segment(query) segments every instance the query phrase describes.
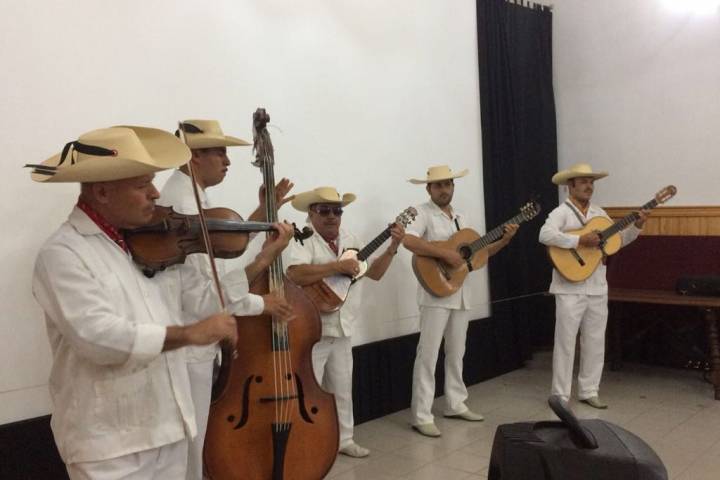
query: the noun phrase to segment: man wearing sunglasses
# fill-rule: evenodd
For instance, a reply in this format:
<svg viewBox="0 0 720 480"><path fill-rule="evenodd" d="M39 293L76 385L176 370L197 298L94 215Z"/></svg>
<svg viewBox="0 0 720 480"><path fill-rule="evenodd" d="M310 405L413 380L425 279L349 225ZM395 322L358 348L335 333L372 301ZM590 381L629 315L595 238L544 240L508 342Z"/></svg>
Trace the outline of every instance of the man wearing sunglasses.
<svg viewBox="0 0 720 480"><path fill-rule="evenodd" d="M207 189L221 183L224 179L231 163L227 154L227 147L238 146L250 146L251 143L236 137L224 134L217 120L187 120L182 123L185 141L190 148L192 156L190 160L198 187L201 204L205 209L214 207L207 193ZM187 476L187 480L202 480L202 454L211 398L212 378L214 362L218 352L217 344L207 346L186 348L189 375L198 429L197 435L190 444ZM198 214L188 163L173 172L163 188L158 204L164 206L171 206L176 211L183 214ZM273 314L280 317L289 318L291 311L286 301L274 294L267 294L260 298L255 295L257 303L264 305L264 312ZM285 197L293 185L289 180L284 178L276 186L276 201L278 206L288 201ZM188 256L185 263L210 272L210 264L205 254L194 254ZM259 194L260 204L247 220L265 221L264 191L262 186ZM249 283L260 272L251 264L246 267ZM217 259L217 264L222 276L224 270L223 259ZM259 313L247 311L247 315ZM266 252L260 254L269 257ZM273 257L263 264L271 262Z"/></svg>
<svg viewBox="0 0 720 480"><path fill-rule="evenodd" d="M469 320L468 310L472 304L470 297L471 292L466 283L457 292L446 297L435 297L419 287L418 301L420 309L420 333L413 373L413 384L411 408L413 429L425 436L438 437L442 434L435 424L431 410L435 391L435 370L440 345L444 338L445 364L445 416L468 421L483 421L483 416L470 410L465 404L468 394L462 375L467 331ZM466 217L451 206L454 190L454 179L465 176L468 172L464 170L454 174L447 165L429 167L426 179L409 179L412 184L425 184L430 200L417 207L418 215L408 231L404 244L407 249L417 254L433 257L456 268L466 262L456 250L439 247L430 242L444 241L466 226ZM492 256L509 243L519 225L505 225L505 232L502 238L488 247L488 255Z"/></svg>
<svg viewBox="0 0 720 480"><path fill-rule="evenodd" d="M355 194L347 193L341 197L334 187L322 187L296 195L292 204L297 210L308 213L308 220L316 233L301 246L296 243L286 250L287 277L300 286L308 285L337 274L356 276L360 271L360 264L354 259L338 259L342 252L349 249L360 250L363 246L356 236L340 227L344 207L356 199ZM362 282L357 282L350 289L345 302L337 312L321 314L322 326L322 339L313 348L313 366L318 382L328 391L335 395L340 427L340 453L356 458L369 456L369 450L353 442L352 374L353 364L351 337L353 330L353 324L359 309ZM404 236L404 228L395 223L391 228L391 241L387 249L372 261L366 273L372 280L380 280L389 266Z"/></svg>

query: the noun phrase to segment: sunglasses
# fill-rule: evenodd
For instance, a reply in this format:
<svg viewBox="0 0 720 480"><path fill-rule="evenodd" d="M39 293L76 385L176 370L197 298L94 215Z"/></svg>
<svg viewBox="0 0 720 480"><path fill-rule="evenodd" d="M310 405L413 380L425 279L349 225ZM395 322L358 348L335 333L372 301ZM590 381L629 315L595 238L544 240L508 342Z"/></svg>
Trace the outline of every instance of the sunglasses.
<svg viewBox="0 0 720 480"><path fill-rule="evenodd" d="M343 212L343 208L339 206L320 205L312 207L313 211L322 217L328 217L332 211L334 216L338 217L342 216Z"/></svg>

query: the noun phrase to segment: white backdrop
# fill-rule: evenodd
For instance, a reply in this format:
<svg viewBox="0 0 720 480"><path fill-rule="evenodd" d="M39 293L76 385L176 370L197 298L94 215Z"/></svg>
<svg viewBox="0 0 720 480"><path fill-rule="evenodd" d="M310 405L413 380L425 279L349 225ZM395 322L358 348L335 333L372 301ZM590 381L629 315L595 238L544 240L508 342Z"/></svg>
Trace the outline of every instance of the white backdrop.
<svg viewBox="0 0 720 480"><path fill-rule="evenodd" d="M250 140L252 112L259 106L267 107L275 127L270 128L276 150L276 176L290 176L299 191L326 184L357 193L359 200L349 207L343 224L369 241L406 206L426 200L424 189L405 182L410 176L423 176L428 165L448 163L455 169L470 168L471 175L457 182L456 204L469 214L476 227L484 224L474 1L289 0L191 2L162 0L117 2L90 0L21 2L0 0L0 57L3 104L0 126L4 177L1 208L5 232L0 239L3 270L0 285L3 314L0 318L0 424L50 412L46 383L51 361L42 315L30 293L33 259L42 242L64 221L78 194L77 185L44 185L31 182L23 164L42 161L87 130L118 124L139 124L172 130L180 118L218 118L227 132ZM416 287L407 252L400 253L381 284L366 284L367 308L355 339L356 344L417 331ZM229 152L233 163L227 180L211 192L217 202L246 215L256 206L260 172L250 165L250 149L236 148ZM488 315L485 271L471 277L479 302L475 318ZM280 216L302 223L305 217L285 206Z"/></svg>
<svg viewBox="0 0 720 480"><path fill-rule="evenodd" d="M720 2L713 0L556 0L554 12L554 62L558 133L559 164L562 168L581 161L588 161L597 169L610 171L610 177L597 183L595 201L606 206L640 205L650 200L655 192L667 184L676 184L679 194L667 205L718 205L720 177Z"/></svg>

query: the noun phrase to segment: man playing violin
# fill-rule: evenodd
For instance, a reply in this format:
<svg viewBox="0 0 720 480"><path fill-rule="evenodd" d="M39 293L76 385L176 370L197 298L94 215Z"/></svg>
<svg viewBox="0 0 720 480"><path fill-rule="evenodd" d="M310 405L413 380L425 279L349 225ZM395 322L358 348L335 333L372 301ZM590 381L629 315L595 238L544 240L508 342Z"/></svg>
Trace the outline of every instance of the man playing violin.
<svg viewBox="0 0 720 480"><path fill-rule="evenodd" d="M607 405L598 395L604 362L605 338L608 310L606 267L602 264L586 279L577 283L567 280L554 268L549 292L555 296L556 306L556 317L553 358L552 394L561 396L566 402L570 398L577 335L580 330L581 361L578 376L578 397L582 402L599 409L606 409ZM603 209L591 203L595 180L606 177L608 172L595 172L589 164L579 163L557 173L551 178L554 184L567 186L569 197L549 214L539 233L539 242L545 245L566 248L575 248L579 245L596 248L601 242L599 234L592 232L579 236L564 232L582 228L592 217L603 216L609 218ZM644 210L639 213L640 218L632 225L620 232L623 247L637 238L649 212Z"/></svg>
<svg viewBox="0 0 720 480"><path fill-rule="evenodd" d="M45 313L47 329L54 359L49 384L54 407L51 424L57 446L71 479L182 478L186 475L188 441L197 431L184 351L180 347L237 341L234 316L262 311L264 301L248 294L247 273L241 268L224 275L222 283L227 303L226 311L219 313L218 298L210 279L194 266L174 265L148 279L132 260L120 231L146 225L152 218L158 193L153 184L154 172L179 166L190 159L189 149L171 134L161 130L139 127L116 127L92 131L67 144L63 152L33 167L32 180L45 183L80 182L81 194L67 221L48 239L38 254L33 279L33 293ZM255 262L262 264L286 247L293 232L286 225L276 225L278 231Z"/></svg>
<svg viewBox="0 0 720 480"><path fill-rule="evenodd" d="M190 161L174 171L162 189L157 204L172 207L176 212L186 214L197 214L197 207L188 165L192 164L202 207L206 209L215 207L206 189L222 183L231 163L227 154L227 146L250 146L251 143L239 138L224 134L217 120L195 120L182 121L184 137L192 155ZM202 480L202 455L211 399L214 360L219 350L216 344L200 347L188 347L186 350L192 395L195 408L198 433L190 445L187 480ZM276 186L276 199L278 207L287 201L285 197L294 184L284 177ZM205 254L195 254L187 256L186 263L210 272L209 260ZM260 186L260 205L247 219L254 221L265 221L265 203L264 186ZM276 307L278 302L276 294L264 295L266 312L280 313ZM250 267L247 279L251 283L260 272ZM217 258L217 264L220 271L224 271L223 260Z"/></svg>
<svg viewBox="0 0 720 480"><path fill-rule="evenodd" d="M308 220L316 233L302 245L294 244L286 252L287 277L298 285L304 286L337 274L356 276L360 271L360 263L353 258L339 259L343 251L350 249L359 250L362 246L356 236L341 228L343 208L355 200L356 196L347 192L341 197L334 187L320 187L313 190L296 195L292 202L293 207L302 212L308 212ZM335 395L340 431L340 453L354 457L366 457L370 453L368 449L356 444L353 439L354 422L352 396L352 381L353 363L351 337L360 304L362 282L352 285L344 303L337 312L321 314L322 328L322 337L313 350L313 367L317 380L325 390ZM390 229L391 241L387 249L372 261L366 273L367 277L376 281L382 278L389 266L404 236L404 227L395 223Z"/></svg>
<svg viewBox="0 0 720 480"><path fill-rule="evenodd" d="M422 288L418 288L418 301L420 308L420 335L413 372L413 385L411 407L413 429L425 436L438 437L442 434L435 424L431 409L435 392L435 369L441 341L445 338L445 416L470 421L483 421L483 416L470 410L465 404L468 394L462 375L467 331L469 320L468 310L472 305L469 289L466 282L456 293L446 297L435 297ZM454 174L447 165L429 167L426 179L410 179L413 184L426 184L426 190L430 197L429 201L417 207L418 215L414 222L408 229L403 245L413 253L437 258L455 268L465 263L465 259L454 249L442 248L429 242L447 240L456 232L466 227L465 215L455 211L451 205L454 192L454 179L466 176L467 170ZM489 246L488 255L492 256L508 244L517 231L518 225L510 224L505 226L505 232L502 238Z"/></svg>

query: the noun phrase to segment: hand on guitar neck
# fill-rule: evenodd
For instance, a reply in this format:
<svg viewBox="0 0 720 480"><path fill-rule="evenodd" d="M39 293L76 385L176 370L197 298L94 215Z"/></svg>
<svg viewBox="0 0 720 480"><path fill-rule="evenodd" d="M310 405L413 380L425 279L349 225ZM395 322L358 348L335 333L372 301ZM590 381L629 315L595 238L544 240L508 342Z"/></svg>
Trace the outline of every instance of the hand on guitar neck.
<svg viewBox="0 0 720 480"><path fill-rule="evenodd" d="M600 245L602 241L600 234L596 231L592 231L584 234L579 237L578 244L579 246L590 247L596 247ZM651 211L647 209L643 209L637 212L639 217L634 223L634 224L638 229L642 229L647 218Z"/></svg>

